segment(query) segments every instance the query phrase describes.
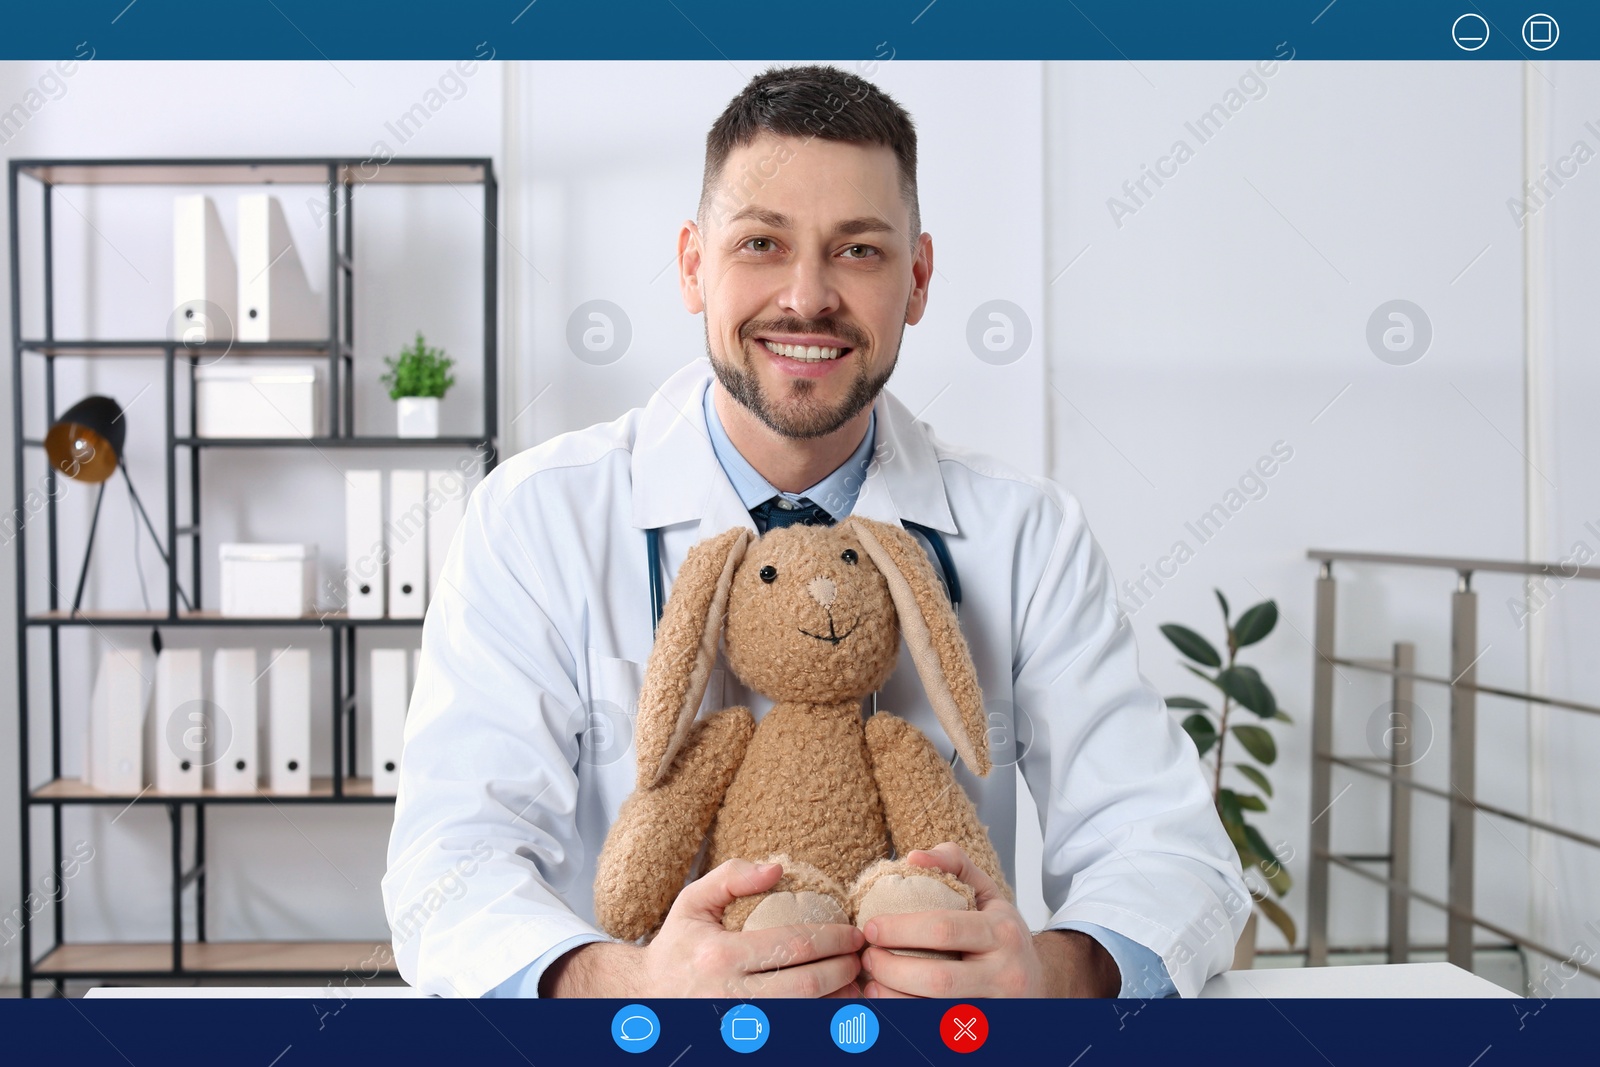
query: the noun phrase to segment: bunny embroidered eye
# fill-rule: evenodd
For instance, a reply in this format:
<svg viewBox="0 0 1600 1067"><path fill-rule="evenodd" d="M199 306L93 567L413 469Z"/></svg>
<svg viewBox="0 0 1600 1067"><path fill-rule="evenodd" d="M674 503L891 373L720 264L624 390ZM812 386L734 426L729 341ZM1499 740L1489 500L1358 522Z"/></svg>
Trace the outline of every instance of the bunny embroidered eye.
<svg viewBox="0 0 1600 1067"><path fill-rule="evenodd" d="M854 549L845 549L840 558L847 564L855 565L858 561L858 555Z"/></svg>
<svg viewBox="0 0 1600 1067"><path fill-rule="evenodd" d="M777 571L775 567L769 564L762 567L758 573L759 576L764 583L771 583L777 578Z"/></svg>

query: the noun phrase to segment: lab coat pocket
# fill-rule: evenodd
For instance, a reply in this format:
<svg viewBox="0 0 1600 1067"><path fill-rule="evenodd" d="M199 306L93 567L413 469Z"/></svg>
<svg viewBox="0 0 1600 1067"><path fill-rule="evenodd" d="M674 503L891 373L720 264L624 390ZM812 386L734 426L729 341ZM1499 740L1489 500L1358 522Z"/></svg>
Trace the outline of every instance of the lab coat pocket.
<svg viewBox="0 0 1600 1067"><path fill-rule="evenodd" d="M602 655L590 648L590 693L585 710L585 721L580 738L580 760L599 765L608 764L634 752L633 742L639 697L646 665L634 661ZM725 670L719 667L711 672L699 712L702 716L724 708Z"/></svg>

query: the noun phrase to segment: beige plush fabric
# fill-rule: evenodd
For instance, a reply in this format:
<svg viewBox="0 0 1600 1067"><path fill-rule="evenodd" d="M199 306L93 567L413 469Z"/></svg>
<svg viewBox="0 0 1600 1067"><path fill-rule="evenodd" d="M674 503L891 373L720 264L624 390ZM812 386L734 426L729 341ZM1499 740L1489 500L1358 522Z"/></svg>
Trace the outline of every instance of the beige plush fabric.
<svg viewBox="0 0 1600 1067"><path fill-rule="evenodd" d="M798 915L829 914L831 904L853 920L868 896L875 914L923 909L931 900L971 907L972 892L948 874L892 861L914 849L952 840L1004 887L995 851L969 799L927 738L909 724L882 712L863 723L862 700L885 682L893 671L902 631L935 710L962 759L980 775L991 769L983 704L972 661L953 612L919 543L898 526L853 517L835 527L788 527L751 541L747 529L730 530L692 548L674 584L646 670L637 726L639 787L624 805L600 855L595 891L597 919L612 936L637 940L658 928L705 842L704 870L730 858L783 863L785 877L768 894L742 899L726 910L723 923L732 930ZM747 686L776 702L756 727L742 708L693 722L721 636L726 664Z"/></svg>

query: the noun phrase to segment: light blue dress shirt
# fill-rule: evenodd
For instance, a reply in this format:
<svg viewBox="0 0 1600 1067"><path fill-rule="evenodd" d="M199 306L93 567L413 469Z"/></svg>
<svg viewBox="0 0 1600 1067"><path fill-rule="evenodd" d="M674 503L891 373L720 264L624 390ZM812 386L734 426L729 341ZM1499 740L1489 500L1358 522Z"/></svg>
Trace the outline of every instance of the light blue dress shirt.
<svg viewBox="0 0 1600 1067"><path fill-rule="evenodd" d="M709 387L704 394L703 406L708 435L716 457L747 509L755 507L777 495L794 503L805 497L825 510L837 521L851 513L869 469L876 433L876 412L871 413L865 437L847 461L802 494L782 492L771 485L734 446L717 416ZM1118 996L1126 998L1161 998L1177 994L1163 961L1153 950L1100 925L1079 921L1066 921L1051 929L1078 930L1090 936L1105 948L1119 968L1122 982ZM483 995L487 998L537 998L539 983L545 969L564 954L584 944L608 940L603 934L579 934L559 943L501 984Z"/></svg>

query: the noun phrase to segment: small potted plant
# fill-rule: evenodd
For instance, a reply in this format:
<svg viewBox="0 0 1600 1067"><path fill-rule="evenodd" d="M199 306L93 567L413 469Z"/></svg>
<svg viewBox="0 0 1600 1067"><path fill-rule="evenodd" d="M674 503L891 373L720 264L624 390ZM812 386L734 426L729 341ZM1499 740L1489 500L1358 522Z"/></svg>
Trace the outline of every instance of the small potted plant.
<svg viewBox="0 0 1600 1067"><path fill-rule="evenodd" d="M1277 706L1275 697L1256 669L1237 663L1237 652L1264 639L1275 627L1279 611L1273 599L1254 605L1231 623L1228 602L1220 590L1215 590L1226 628L1227 662L1206 638L1179 624L1162 624L1161 631L1189 661L1182 666L1214 686L1220 697L1220 709L1192 696L1166 697L1167 707L1191 711L1181 724L1195 744L1202 758L1215 748L1212 778L1214 803L1245 871L1260 878L1246 878L1255 905L1236 950L1235 968L1253 965L1257 911L1273 923L1293 948L1297 932L1292 918L1272 897L1286 895L1292 882L1285 866L1260 832L1246 820L1245 812L1265 812L1273 787L1261 768L1275 763L1277 752L1274 736L1263 724L1272 721L1293 721ZM1226 747L1230 733L1244 753L1261 766L1242 760L1225 760ZM1230 719L1241 708L1251 713L1255 721ZM1241 779L1260 793L1236 788ZM1225 784L1225 768L1238 776Z"/></svg>
<svg viewBox="0 0 1600 1067"><path fill-rule="evenodd" d="M397 403L397 435L404 438L437 437L439 430L439 401L454 383L454 377L448 373L454 362L442 349L429 347L419 329L414 344L401 350L398 357L383 357L388 370L379 380L390 387L389 394Z"/></svg>

